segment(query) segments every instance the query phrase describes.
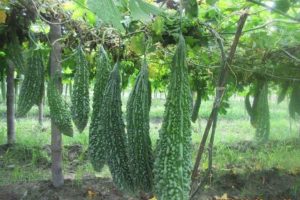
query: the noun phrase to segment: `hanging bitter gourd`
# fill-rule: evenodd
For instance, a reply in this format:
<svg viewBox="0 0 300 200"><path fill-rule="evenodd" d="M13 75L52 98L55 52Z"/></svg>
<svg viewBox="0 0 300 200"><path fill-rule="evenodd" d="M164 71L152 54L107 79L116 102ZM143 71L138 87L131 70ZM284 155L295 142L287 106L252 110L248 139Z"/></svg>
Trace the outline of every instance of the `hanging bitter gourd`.
<svg viewBox="0 0 300 200"><path fill-rule="evenodd" d="M88 146L89 155L92 165L95 171L101 171L102 168L106 161L105 154L105 146L103 138L103 134L99 133L100 123L99 125L100 119L100 111L102 103L103 95L110 73L111 69L111 65L107 54L102 45L99 50L99 54L96 58L96 63L97 67L96 72L96 79L94 87L93 105L93 109L91 118L91 122L89 130L89 148Z"/></svg>
<svg viewBox="0 0 300 200"><path fill-rule="evenodd" d="M196 92L196 99L193 107L191 119L193 123L194 122L197 120L201 104L202 98L202 94L200 89L199 88Z"/></svg>
<svg viewBox="0 0 300 200"><path fill-rule="evenodd" d="M121 90L119 70L119 63L116 63L112 72L111 73L103 95L102 103L100 111L99 125L98 134L103 134L102 138L103 138L105 147L104 149L107 161L110 171L112 175L113 181L118 188L124 191L133 191L132 179L128 162L128 146L127 138L125 134L125 126L122 118L121 99Z"/></svg>
<svg viewBox="0 0 300 200"><path fill-rule="evenodd" d="M289 110L290 118L291 116L294 120L296 116L296 114L300 115L300 88L299 83L294 83L293 87L292 88L292 92L290 98L289 106Z"/></svg>
<svg viewBox="0 0 300 200"><path fill-rule="evenodd" d="M260 92L257 104L257 108L256 113L257 111L256 118L256 139L261 142L264 142L268 140L270 131L270 121L268 99L268 83L265 81L261 90L260 91Z"/></svg>
<svg viewBox="0 0 300 200"><path fill-rule="evenodd" d="M255 128L256 128L256 120L257 112L257 107L259 96L263 86L263 82L259 81L255 84L254 90L253 103L251 104L250 100L250 96L252 92L253 91L249 91L246 96L245 99L245 107L248 114L249 114L250 118L251 125Z"/></svg>
<svg viewBox="0 0 300 200"><path fill-rule="evenodd" d="M8 44L8 55L18 71L22 74L25 74L25 67L23 55L22 47L19 40L18 36L14 34L12 37L11 43L10 41Z"/></svg>
<svg viewBox="0 0 300 200"><path fill-rule="evenodd" d="M290 83L287 81L283 83L280 85L280 87L281 85L280 90L277 101L278 104L282 102L285 98L287 93L290 86Z"/></svg>
<svg viewBox="0 0 300 200"><path fill-rule="evenodd" d="M149 118L150 104L151 94L149 85L148 74L148 68L146 60L144 60L142 66L141 70L139 74L136 79L136 81L127 103L127 132L128 138L129 158L129 162L133 180L134 188L136 191L151 192L153 187L153 165L154 159L152 150L151 145L151 141L149 133Z"/></svg>
<svg viewBox="0 0 300 200"><path fill-rule="evenodd" d="M60 132L68 136L72 137L73 135L73 129L71 115L69 107L65 101L64 101L59 92L55 83L56 78L54 77L53 79L49 81L47 91L48 102L50 110L50 115L51 119L55 125L56 125Z"/></svg>
<svg viewBox="0 0 300 200"><path fill-rule="evenodd" d="M250 92L246 95L245 102L245 104L247 111L250 116L250 120L252 125L256 130L256 139L259 141L263 142L267 140L268 140L269 135L270 131L270 126L268 98L268 85L267 81L259 81L256 85L253 103L251 106L250 99Z"/></svg>
<svg viewBox="0 0 300 200"><path fill-rule="evenodd" d="M19 97L17 104L17 116L21 117L27 114L30 109L35 105L39 105L41 103L43 95L44 87L44 67L42 55L40 51L41 50L31 50L30 53L28 64L28 66L25 73L24 80L21 87Z"/></svg>
<svg viewBox="0 0 300 200"><path fill-rule="evenodd" d="M86 126L88 122L90 106L89 105L89 72L86 59L85 58L83 51L81 47L78 47L78 52L76 66L76 70L74 78L74 85L71 97L71 108L72 118L75 125L79 131L80 132L82 132Z"/></svg>
<svg viewBox="0 0 300 200"><path fill-rule="evenodd" d="M160 129L159 138L156 151L156 157L154 166L155 184L156 182L155 188L156 194L159 200L188 200L189 196L191 175L191 124L190 120L191 116L191 98L192 98L189 84L187 67L186 62L186 48L183 36L181 35L179 39L179 43L175 54L173 58L171 72L170 82L168 90L168 94L165 107L165 111L161 131Z"/></svg>

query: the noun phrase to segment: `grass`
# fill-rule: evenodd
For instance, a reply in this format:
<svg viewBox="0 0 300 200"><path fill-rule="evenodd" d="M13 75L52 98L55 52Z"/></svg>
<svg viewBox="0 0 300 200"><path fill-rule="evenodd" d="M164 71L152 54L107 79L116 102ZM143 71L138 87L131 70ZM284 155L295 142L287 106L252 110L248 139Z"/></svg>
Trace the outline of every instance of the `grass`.
<svg viewBox="0 0 300 200"><path fill-rule="evenodd" d="M278 105L274 97L270 98L270 105L271 127L270 141L265 145L253 147L255 130L250 126L249 117L245 110L243 97L236 96L230 99L230 106L226 115L220 115L216 132L214 158L214 169L220 171L235 170L238 174L246 171L276 168L282 169L290 173L296 173L300 171L300 154L299 123L295 121L291 121L288 114L288 102L286 101ZM37 118L37 108L35 107L30 112L26 118L17 119L16 124L16 139L18 143L18 148L4 154L0 159L0 185L24 181L41 180L50 178L50 172L48 167L39 168L40 162L45 162L48 166L50 163L50 157L45 152L45 147L49 148L50 140L50 131L49 110L47 106L45 109L45 120L43 126L38 125ZM100 173L95 173L90 163L86 159L86 155L80 154L76 160L80 163L77 167L70 168L74 162L67 159L67 153L65 149L64 156L64 170L67 176L74 176L76 180L90 175L102 177L106 177L111 176L107 167ZM163 116L165 99L163 95L159 95L153 99L150 115L151 122L150 129L151 136L154 146L160 134L158 134ZM199 144L212 106L212 101L210 100L202 103L200 110L200 120L192 125L192 134L194 153L194 157ZM73 138L63 136L63 144L67 146L79 144L83 147L83 152L87 151L88 141L88 127L80 134L76 132ZM0 122L0 144L6 144L6 130L5 105L1 103L0 108L1 117ZM124 113L126 108L127 92L123 96L123 107ZM201 165L202 170L207 168L206 156Z"/></svg>

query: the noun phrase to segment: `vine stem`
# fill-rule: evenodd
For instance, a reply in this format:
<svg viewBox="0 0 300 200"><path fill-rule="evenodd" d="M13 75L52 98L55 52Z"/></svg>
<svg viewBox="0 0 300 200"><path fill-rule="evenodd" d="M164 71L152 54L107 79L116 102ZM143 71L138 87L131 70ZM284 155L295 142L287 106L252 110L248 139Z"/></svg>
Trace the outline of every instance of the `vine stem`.
<svg viewBox="0 0 300 200"><path fill-rule="evenodd" d="M222 101L222 99L225 93L226 86L229 76L230 69L230 65L231 65L234 57L239 40L242 34L242 31L246 22L248 15L248 9L246 8L243 13L240 17L238 24L237 30L232 44L230 50L228 57L227 56L226 61L223 65L222 70L220 74L218 84L216 90L216 94L212 110L209 118L198 150L197 155L195 162L194 167L192 174L192 179L196 179L198 175L198 170L204 151L207 139L212 125L215 120L216 120L218 113L219 108Z"/></svg>

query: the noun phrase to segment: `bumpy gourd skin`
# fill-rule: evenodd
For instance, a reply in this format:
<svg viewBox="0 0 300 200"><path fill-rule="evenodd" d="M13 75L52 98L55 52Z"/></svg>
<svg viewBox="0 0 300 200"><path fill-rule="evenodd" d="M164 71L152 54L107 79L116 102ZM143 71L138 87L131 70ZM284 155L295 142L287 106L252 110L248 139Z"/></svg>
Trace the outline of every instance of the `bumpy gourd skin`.
<svg viewBox="0 0 300 200"><path fill-rule="evenodd" d="M131 170L133 181L135 191L151 192L153 187L153 164L154 160L151 145L151 140L149 134L149 119L150 103L151 93L149 85L148 74L148 67L145 59L142 68L137 78L134 86L127 103L127 133L128 137L129 157L129 162Z"/></svg>
<svg viewBox="0 0 300 200"><path fill-rule="evenodd" d="M183 36L180 36L179 42L172 64L170 81L168 94L165 107L164 117L156 151L156 158L154 167L155 181L155 188L156 194L159 200L188 200L189 196L191 175L191 124L190 120L191 116L191 93L188 79L188 75L186 63L186 53L185 42Z"/></svg>
<svg viewBox="0 0 300 200"><path fill-rule="evenodd" d="M32 106L40 104L42 100L44 88L44 68L42 55L40 51L36 50L32 50L30 57L29 56L28 66L26 69L25 75L20 91L20 93L17 105L17 116L21 117L27 114L32 107Z"/></svg>
<svg viewBox="0 0 300 200"><path fill-rule="evenodd" d="M93 109L89 131L89 156L93 167L95 171L101 171L106 161L105 154L105 146L103 136L99 131L100 125L100 111L102 103L103 98L103 94L110 74L111 69L111 65L108 58L107 54L101 45L98 55L96 59L97 64L96 79L94 87L93 105Z"/></svg>
<svg viewBox="0 0 300 200"><path fill-rule="evenodd" d="M72 124L71 115L68 104L63 100L56 86L54 81L55 79L49 81L47 91L48 102L50 110L50 115L51 119L56 126L62 134L72 137L73 135L73 128Z"/></svg>
<svg viewBox="0 0 300 200"><path fill-rule="evenodd" d="M74 123L79 131L80 132L82 132L86 126L88 122L90 106L89 105L89 72L87 64L85 57L81 48L80 47L78 51L76 72L74 78L74 84L73 91L71 97L71 104L72 102L71 108L72 118Z"/></svg>
<svg viewBox="0 0 300 200"><path fill-rule="evenodd" d="M103 135L104 147L106 157L109 168L112 175L113 181L117 187L121 190L125 191L132 192L132 178L130 173L130 169L128 163L128 147L127 138L125 134L125 126L122 118L121 101L121 91L119 69L119 64L117 63L111 73L103 95L102 105L100 110L99 133Z"/></svg>
<svg viewBox="0 0 300 200"><path fill-rule="evenodd" d="M265 82L260 92L257 102L256 119L255 118L256 124L256 137L258 141L263 142L267 141L269 136L270 130L270 118L269 114L268 95L268 86L267 82Z"/></svg>

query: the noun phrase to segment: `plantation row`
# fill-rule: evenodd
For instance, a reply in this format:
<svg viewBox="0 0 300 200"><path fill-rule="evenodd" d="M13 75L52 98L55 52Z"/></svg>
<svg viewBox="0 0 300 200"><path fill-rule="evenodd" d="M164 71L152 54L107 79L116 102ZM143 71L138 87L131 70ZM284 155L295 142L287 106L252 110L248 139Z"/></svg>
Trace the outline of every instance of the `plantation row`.
<svg viewBox="0 0 300 200"><path fill-rule="evenodd" d="M112 64L109 55L101 45L96 55L96 71L91 120L89 130L89 157L95 171L100 172L105 164L108 164L115 185L120 189L131 194L137 194L141 192L150 193L154 191L159 199L188 199L190 190L192 162L191 157L191 121L196 121L201 103L201 97L197 96L192 110L192 99L186 63L186 50L184 38L181 36L172 62L170 79L164 117L156 150L152 149L149 133L149 114L151 103L151 87L146 57L141 61L142 66L134 84L127 103L126 117L127 127L125 128L122 116L121 103L121 82L119 72L119 62ZM62 134L72 137L74 133L72 120L80 133L85 129L88 123L90 110L89 101L89 65L83 50L80 46L76 54L76 72L74 78L74 86L71 97L71 107L67 104L61 95L61 91L57 86L59 73L55 74L48 82L47 93L51 119ZM41 105L43 96L45 75L43 60L40 50L31 50L20 92L17 105L17 117L21 117L27 114L34 105ZM245 106L250 117L252 126L256 128L256 137L259 142L267 142L270 130L270 120L268 102L268 83L264 81L258 81L256 86L248 92L245 98ZM293 84L289 107L291 116L295 118L295 113L300 114L296 103L299 97L299 88ZM286 85L282 90L278 98L279 103L284 99L290 86ZM249 99L252 93L254 97L252 104Z"/></svg>
<svg viewBox="0 0 300 200"><path fill-rule="evenodd" d="M119 62L112 64L109 54L100 45L96 58L96 72L91 120L89 130L89 156L95 171L101 171L104 164L108 164L114 183L118 188L131 194L137 194L141 192L150 193L154 191L159 199L188 199L190 190L192 161L191 160L191 117L192 99L186 62L186 50L184 38L181 36L172 62L170 80L164 117L157 148L154 155L149 134L149 114L151 103L151 88L146 57L141 61L142 65L133 87L127 103L126 119L127 123L126 132L122 116L121 104L121 81L119 71ZM47 96L51 119L53 123L62 134L72 137L74 133L72 121L80 133L86 128L89 118L89 65L82 48L78 47L76 55L76 69L71 99L71 107L67 104L61 95L61 89L56 86L59 81L59 72L54 73L47 85ZM34 105L40 105L43 98L45 71L41 52L34 45L30 50L28 65L24 71L24 77L18 98L16 116L21 117L27 114Z"/></svg>
<svg viewBox="0 0 300 200"><path fill-rule="evenodd" d="M108 165L115 185L121 190L131 195L154 194L160 200L188 200L200 187L199 170L208 138L208 164L207 177L212 175L214 140L219 114L226 114L226 110L229 106L229 98L238 91L244 92L246 109L249 115L251 124L256 130L256 144L261 145L268 141L270 130L269 91L279 91L278 103L289 97L289 115L297 121L300 111L299 37L297 33L299 24L299 2L282 0L273 2L248 0L225 1L211 0L202 1L192 0L169 1L135 0L80 0L72 1L45 0L29 1L0 1L0 38L0 77L3 84L6 76L7 80L7 143L12 146L15 142L15 117L23 117L37 104L42 117L43 98L46 93L51 119L51 166L52 182L55 187L60 187L64 184L62 151L63 145L62 134L71 137L88 129L89 135L88 155L94 170L98 172L102 171L104 165ZM160 128L156 149L152 147L149 131L151 96L152 90L168 91L162 124ZM201 103L213 95L213 104L192 168L191 121L196 123ZM132 87L126 107L126 116L122 116L121 91L129 85ZM70 106L62 96L62 82L72 84ZM89 98L91 79L94 79L93 100ZM24 74L19 96L15 98L19 81ZM14 107L16 98L16 114Z"/></svg>

